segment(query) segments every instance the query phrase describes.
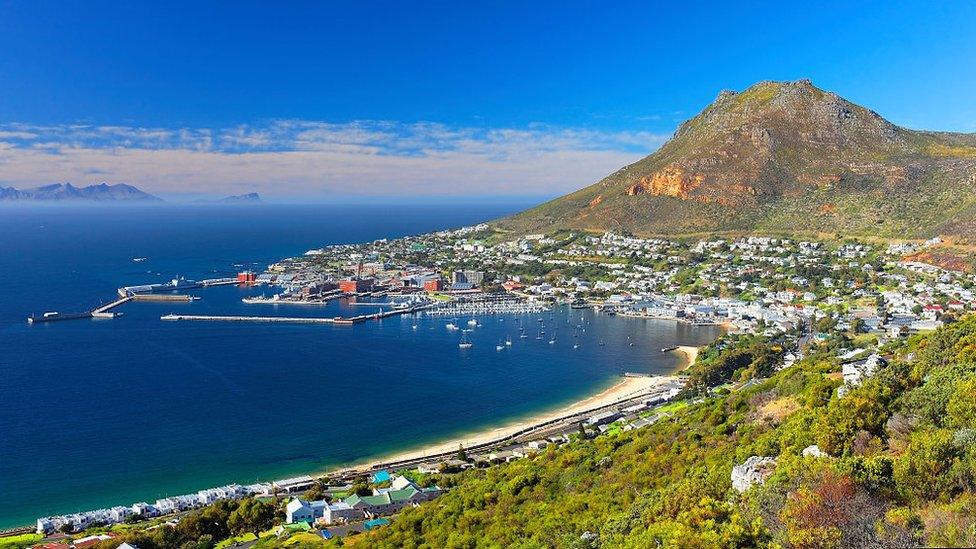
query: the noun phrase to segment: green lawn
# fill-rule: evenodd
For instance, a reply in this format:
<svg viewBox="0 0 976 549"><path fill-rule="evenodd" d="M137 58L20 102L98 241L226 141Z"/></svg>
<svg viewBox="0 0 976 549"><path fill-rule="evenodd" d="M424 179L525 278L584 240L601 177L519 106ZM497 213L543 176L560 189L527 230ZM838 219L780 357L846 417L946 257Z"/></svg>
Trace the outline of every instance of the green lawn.
<svg viewBox="0 0 976 549"><path fill-rule="evenodd" d="M223 549L232 545L236 543L241 543L255 540L258 538L251 533L240 535L235 537L229 538L218 543L215 547L215 549Z"/></svg>
<svg viewBox="0 0 976 549"><path fill-rule="evenodd" d="M27 533L14 536L4 537L0 538L0 549L19 549L24 548L36 543L42 539L42 535L34 533Z"/></svg>
<svg viewBox="0 0 976 549"><path fill-rule="evenodd" d="M681 401L673 402L660 407L653 410L656 413L662 414L665 413L673 413L684 408L688 406L688 400L683 400Z"/></svg>

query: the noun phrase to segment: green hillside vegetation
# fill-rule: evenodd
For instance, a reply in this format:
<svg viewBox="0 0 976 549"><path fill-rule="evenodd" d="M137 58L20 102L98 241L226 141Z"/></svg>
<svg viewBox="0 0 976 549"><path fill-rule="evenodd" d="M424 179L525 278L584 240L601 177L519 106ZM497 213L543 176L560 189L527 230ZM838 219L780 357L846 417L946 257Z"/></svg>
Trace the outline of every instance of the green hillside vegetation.
<svg viewBox="0 0 976 549"><path fill-rule="evenodd" d="M836 350L853 344L847 334L839 334L788 369L775 371L785 350L780 340L753 335L727 335L703 350L689 372L684 398L657 411L662 417L650 427L629 431L617 429L591 440L578 439L560 448L550 448L534 458L429 479L450 490L436 500L402 512L390 524L367 533L326 541L310 533L274 535L267 530L283 519L273 503L256 500L223 501L186 515L174 526L125 525L114 530L142 549L210 549L223 540L261 538L254 547L428 547L433 548L546 547L823 547L976 546L976 315L971 315L928 334L890 342L880 351L890 362L840 398L837 390L842 384ZM740 494L731 487L731 470L754 455L776 458L775 469L766 481ZM803 454L812 444L826 454L820 458ZM118 539L100 543L96 549L114 549Z"/></svg>
<svg viewBox="0 0 976 549"><path fill-rule="evenodd" d="M839 365L834 358L816 354L749 387L710 395L644 430L623 432L550 450L533 459L458 475L449 493L433 502L403 513L388 527L344 540L345 545L376 547L883 547L925 543L938 546L971 546L976 544L976 497L976 318L970 317L930 335L914 338L899 348L887 349L891 363L841 399L837 395ZM767 357L778 352L774 344L747 338L705 356L691 372L692 378L745 378L769 372ZM778 466L767 482L740 495L731 488L730 469L753 455L776 457ZM831 457L803 457L802 450L814 443Z"/></svg>
<svg viewBox="0 0 976 549"><path fill-rule="evenodd" d="M927 238L941 234L972 242L976 235L976 134L916 131L896 126L871 111L803 81L792 82L761 82L740 93L722 92L713 104L680 126L672 139L651 155L621 169L593 185L495 223L501 229L523 234L559 228L624 231L642 235L677 235L728 232L756 232L792 234L823 233L886 238Z"/></svg>

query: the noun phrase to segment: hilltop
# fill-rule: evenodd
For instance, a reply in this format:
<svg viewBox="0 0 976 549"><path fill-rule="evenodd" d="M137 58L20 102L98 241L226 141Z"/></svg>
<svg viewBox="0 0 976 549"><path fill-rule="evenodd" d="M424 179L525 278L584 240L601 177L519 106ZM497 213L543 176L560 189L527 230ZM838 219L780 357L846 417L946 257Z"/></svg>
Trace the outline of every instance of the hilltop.
<svg viewBox="0 0 976 549"><path fill-rule="evenodd" d="M145 192L133 186L125 184L117 184L111 185L104 183L82 187L77 187L69 183L59 183L34 188L21 190L11 187L4 188L0 187L0 201L98 201L102 202L113 201L161 201L161 199Z"/></svg>
<svg viewBox="0 0 976 549"><path fill-rule="evenodd" d="M809 80L790 82L760 82L740 93L724 90L710 106L680 126L672 138L656 152L617 171L593 185L497 222L498 228L526 233L559 228L624 231L648 235L673 235L716 232L823 233L862 236L918 238L946 235L965 241L976 240L976 134L918 131L896 126L874 112L814 86Z"/></svg>

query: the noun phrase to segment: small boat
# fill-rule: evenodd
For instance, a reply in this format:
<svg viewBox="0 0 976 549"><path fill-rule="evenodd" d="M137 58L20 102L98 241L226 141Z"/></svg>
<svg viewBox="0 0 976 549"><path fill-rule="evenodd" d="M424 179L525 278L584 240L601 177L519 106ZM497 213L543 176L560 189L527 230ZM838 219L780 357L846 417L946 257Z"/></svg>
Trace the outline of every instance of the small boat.
<svg viewBox="0 0 976 549"><path fill-rule="evenodd" d="M413 324L412 327L413 330L417 330L418 326L415 324Z"/></svg>
<svg viewBox="0 0 976 549"><path fill-rule="evenodd" d="M473 345L467 337L467 330L462 331L461 339L458 345L460 349L470 349Z"/></svg>
<svg viewBox="0 0 976 549"><path fill-rule="evenodd" d="M497 344L496 347L496 351L501 351L506 349L505 345L501 344Z"/></svg>
<svg viewBox="0 0 976 549"><path fill-rule="evenodd" d="M148 259L145 257L139 257L137 258L133 258L133 261L138 263L146 261Z"/></svg>
<svg viewBox="0 0 976 549"><path fill-rule="evenodd" d="M581 346L577 343L574 343L573 348L576 349L580 347Z"/></svg>
<svg viewBox="0 0 976 549"><path fill-rule="evenodd" d="M556 343L556 339L554 338L552 339L550 339L548 343L551 345L555 344Z"/></svg>
<svg viewBox="0 0 976 549"><path fill-rule="evenodd" d="M520 335L520 339L525 339L529 337L525 334L523 333L521 334Z"/></svg>
<svg viewBox="0 0 976 549"><path fill-rule="evenodd" d="M605 341L601 340L598 344L600 346L604 346L606 345Z"/></svg>
<svg viewBox="0 0 976 549"><path fill-rule="evenodd" d="M509 335L506 339L505 344L507 346L512 346L512 340L510 336Z"/></svg>
<svg viewBox="0 0 976 549"><path fill-rule="evenodd" d="M458 329L458 328L455 324L451 323L449 323L445 326L447 330L453 331Z"/></svg>
<svg viewBox="0 0 976 549"><path fill-rule="evenodd" d="M476 319L472 318L466 323L470 326L474 327L478 325L478 323Z"/></svg>

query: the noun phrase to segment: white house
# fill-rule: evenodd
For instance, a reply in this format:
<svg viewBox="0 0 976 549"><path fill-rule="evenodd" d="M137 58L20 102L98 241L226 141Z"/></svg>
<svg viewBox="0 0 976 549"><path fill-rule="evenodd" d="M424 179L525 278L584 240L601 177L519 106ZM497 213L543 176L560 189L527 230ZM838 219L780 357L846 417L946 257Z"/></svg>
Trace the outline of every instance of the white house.
<svg viewBox="0 0 976 549"><path fill-rule="evenodd" d="M315 519L314 513L312 507L306 502L299 498L294 498L286 505L286 522L290 523L303 522L312 523Z"/></svg>
<svg viewBox="0 0 976 549"><path fill-rule="evenodd" d="M340 501L341 502L330 503L325 506L323 517L324 522L329 525L345 523L360 519L365 516L361 511L354 509L347 503Z"/></svg>

